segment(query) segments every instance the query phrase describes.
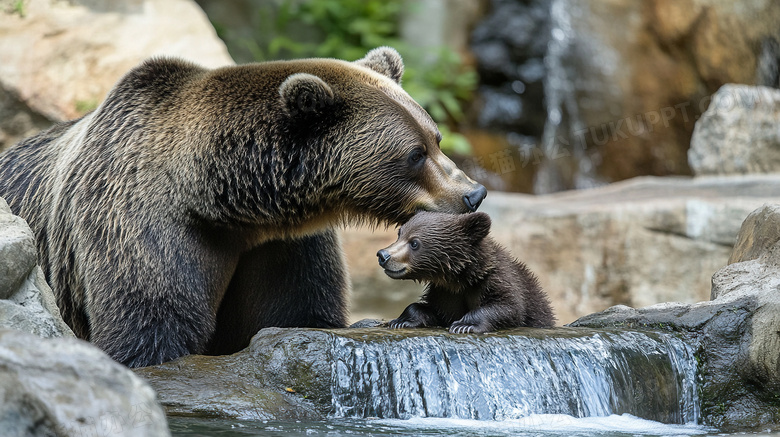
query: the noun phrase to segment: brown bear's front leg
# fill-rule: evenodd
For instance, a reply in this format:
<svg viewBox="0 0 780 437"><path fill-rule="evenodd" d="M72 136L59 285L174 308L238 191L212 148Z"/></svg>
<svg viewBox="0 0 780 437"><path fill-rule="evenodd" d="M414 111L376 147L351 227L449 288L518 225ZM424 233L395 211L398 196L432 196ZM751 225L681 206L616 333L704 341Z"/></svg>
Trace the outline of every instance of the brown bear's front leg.
<svg viewBox="0 0 780 437"><path fill-rule="evenodd" d="M202 353L214 330L217 296L226 288L238 257L225 248L185 230L174 232L169 225L167 232L149 227L133 242L143 247L144 251L132 250L127 241L124 246L115 247L95 238L88 252L91 256L83 265L84 271L93 272L85 281L86 311L90 326L90 341L118 361L130 367L139 367L158 364L189 354ZM209 265L209 270L202 270L201 265ZM164 259L173 260L168 262L155 262ZM99 235L101 228L94 228ZM107 289L104 284L112 284Z"/></svg>
<svg viewBox="0 0 780 437"><path fill-rule="evenodd" d="M322 233L293 240L277 240L266 243L243 254L217 314L217 327L206 353L217 355L234 353L248 346L251 339L260 329L267 327L298 327L339 328L347 326L347 293L349 289L349 282L337 232L333 230L327 230Z"/></svg>

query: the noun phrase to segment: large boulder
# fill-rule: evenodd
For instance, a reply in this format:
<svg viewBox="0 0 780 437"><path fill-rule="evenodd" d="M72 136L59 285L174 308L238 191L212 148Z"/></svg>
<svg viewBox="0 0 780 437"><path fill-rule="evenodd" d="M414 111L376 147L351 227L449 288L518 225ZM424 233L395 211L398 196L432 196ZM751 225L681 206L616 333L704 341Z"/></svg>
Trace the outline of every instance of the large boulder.
<svg viewBox="0 0 780 437"><path fill-rule="evenodd" d="M731 177L663 178L639 178L589 190L573 191L541 196L491 192L480 208L493 218L493 236L536 273L551 298L559 323L568 323L581 316L619 304L639 307L670 301L692 303L709 299L711 276L727 262L744 217L763 204L780 198L780 175L748 175ZM423 286L412 281L399 281L388 278L377 264L375 252L396 239L394 230L349 229L344 234L344 245L353 282L353 310L355 318L370 317L389 319L397 317L406 305L419 299Z"/></svg>
<svg viewBox="0 0 780 437"><path fill-rule="evenodd" d="M693 304L668 303L637 309L620 306L579 319L571 326L584 327L660 328L685 333L697 347L702 385L702 412L707 424L726 429L762 428L780 422L780 401L776 398L780 388L780 249L780 205L766 205L750 214L741 229L733 263L717 271L712 278L712 300Z"/></svg>
<svg viewBox="0 0 780 437"><path fill-rule="evenodd" d="M21 218L12 214L10 209L5 200L0 198L0 299L7 299L18 289L37 263L37 253L33 233L25 221Z"/></svg>
<svg viewBox="0 0 780 437"><path fill-rule="evenodd" d="M233 64L229 54L201 9L192 0L116 0L104 1L80 0L64 2L53 2L45 0L28 0L21 2L5 2L0 5L0 27L3 31L0 42L0 150L54 122L75 118L96 107L116 81L132 67L149 57L164 55L181 57L209 67Z"/></svg>
<svg viewBox="0 0 780 437"><path fill-rule="evenodd" d="M0 329L0 400L0 425L3 435L14 436L128 436L170 436L164 412L156 399L154 391L130 370L112 360L100 350L83 341L74 339L45 339L18 331Z"/></svg>
<svg viewBox="0 0 780 437"><path fill-rule="evenodd" d="M5 200L0 197L0 328L14 329L32 333L45 338L66 336L73 337L73 333L61 318L53 293L46 282L41 268L37 266L37 255L33 233L25 221L19 217L12 214Z"/></svg>
<svg viewBox="0 0 780 437"><path fill-rule="evenodd" d="M780 90L771 88L729 84L722 87L713 95L711 103L696 124L688 153L689 161L694 173L698 175L763 173L780 173L780 130L777 126L780 122Z"/></svg>

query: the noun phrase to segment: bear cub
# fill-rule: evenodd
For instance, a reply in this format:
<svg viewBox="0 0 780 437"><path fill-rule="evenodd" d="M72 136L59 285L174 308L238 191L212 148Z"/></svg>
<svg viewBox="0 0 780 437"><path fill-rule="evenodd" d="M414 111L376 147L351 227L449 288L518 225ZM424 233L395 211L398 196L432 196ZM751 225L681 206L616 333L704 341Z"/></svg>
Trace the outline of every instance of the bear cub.
<svg viewBox="0 0 780 437"><path fill-rule="evenodd" d="M505 328L522 327L552 327L555 319L550 302L535 276L523 263L519 262L489 236L491 221L486 213L455 214L419 212L400 228L398 241L377 253L379 263L387 275L395 279L410 279L428 283L421 301L408 306L398 318L388 322L392 329L440 326L449 327L450 333L483 333Z"/></svg>

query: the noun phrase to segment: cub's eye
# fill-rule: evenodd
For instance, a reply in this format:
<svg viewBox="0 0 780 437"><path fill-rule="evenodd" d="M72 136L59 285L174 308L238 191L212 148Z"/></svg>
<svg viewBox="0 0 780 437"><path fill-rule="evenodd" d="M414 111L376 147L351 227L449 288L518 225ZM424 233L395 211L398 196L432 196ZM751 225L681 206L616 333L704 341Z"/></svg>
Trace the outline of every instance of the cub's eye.
<svg viewBox="0 0 780 437"><path fill-rule="evenodd" d="M409 242L409 246L411 250L415 250L419 249L420 243L418 239L414 239Z"/></svg>
<svg viewBox="0 0 780 437"><path fill-rule="evenodd" d="M412 164L417 164L422 161L425 157L425 154L423 150L418 148L414 150L409 154L408 159L409 163Z"/></svg>

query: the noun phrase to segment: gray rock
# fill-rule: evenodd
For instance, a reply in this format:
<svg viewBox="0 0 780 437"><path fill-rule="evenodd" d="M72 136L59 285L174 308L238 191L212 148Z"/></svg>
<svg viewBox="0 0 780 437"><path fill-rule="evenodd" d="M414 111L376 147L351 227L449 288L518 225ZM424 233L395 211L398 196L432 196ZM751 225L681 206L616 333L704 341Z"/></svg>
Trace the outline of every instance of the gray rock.
<svg viewBox="0 0 780 437"><path fill-rule="evenodd" d="M713 96L709 107L696 123L688 152L689 162L696 175L765 173L780 173L780 130L777 126L780 122L780 91L774 88L727 84L720 88Z"/></svg>
<svg viewBox="0 0 780 437"><path fill-rule="evenodd" d="M316 392L300 384L291 387L280 382L281 378L289 376L290 369L274 363L273 356L266 358L267 366L255 360L255 346L229 356L206 356L192 355L159 365L135 369L136 374L148 381L156 391L160 401L169 415L201 416L211 417L215 416L254 420L312 420L323 419L325 415L307 396ZM276 351L278 362L289 348L304 348L313 343L314 337L328 335L323 332L305 331L301 334L291 338ZM271 334L280 328L267 328L260 333ZM275 336L270 334L270 339L263 342L272 341ZM316 391L320 400L321 391ZM308 382L313 378L303 378Z"/></svg>
<svg viewBox="0 0 780 437"><path fill-rule="evenodd" d="M681 423L692 419L695 394L693 350L675 335L617 330L521 328L479 336L450 334L444 329L392 330L380 328L332 329L265 328L257 334L248 349L227 357L188 356L167 364L136 370L158 391L169 414L221 416L285 420L323 416L401 418L413 416L471 418L518 418L532 413L557 412L563 414L632 414L669 423Z"/></svg>
<svg viewBox="0 0 780 437"><path fill-rule="evenodd" d="M741 228L733 251L729 259L729 264L740 262L753 260L765 253L780 240L780 206L776 205L768 204L750 213L744 221Z"/></svg>
<svg viewBox="0 0 780 437"><path fill-rule="evenodd" d="M46 282L40 267L36 266L18 290L8 299L0 301L0 328L17 330L31 333L44 338L67 337L75 337L72 331L62 319L52 291Z"/></svg>
<svg viewBox="0 0 780 437"><path fill-rule="evenodd" d="M35 266L37 258L34 236L28 225L22 218L12 215L6 202L0 198L0 299L7 299L19 288Z"/></svg>
<svg viewBox="0 0 780 437"><path fill-rule="evenodd" d="M0 399L0 429L8 436L52 435L65 436L170 436L164 412L156 400L154 391L128 369L112 360L100 350L83 341L74 339L43 339L20 331L0 330Z"/></svg>
<svg viewBox="0 0 780 437"><path fill-rule="evenodd" d="M0 328L14 329L34 334L46 338L67 336L74 337L73 333L61 318L53 292L46 282L42 270L35 265L37 257L33 234L26 222L22 219L11 214L6 202L0 197Z"/></svg>
<svg viewBox="0 0 780 437"><path fill-rule="evenodd" d="M615 327L667 329L685 333L698 346L700 363L702 407L705 423L725 429L741 429L763 427L780 422L780 405L775 398L780 389L780 272L780 236L777 225L780 221L780 206L766 205L756 210L748 216L739 234L733 263L717 271L712 277L712 301L691 304L663 304L637 309L621 306L584 317L574 322L571 326L604 328Z"/></svg>

